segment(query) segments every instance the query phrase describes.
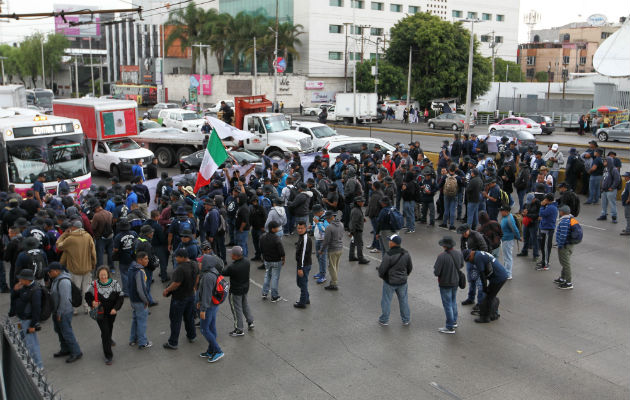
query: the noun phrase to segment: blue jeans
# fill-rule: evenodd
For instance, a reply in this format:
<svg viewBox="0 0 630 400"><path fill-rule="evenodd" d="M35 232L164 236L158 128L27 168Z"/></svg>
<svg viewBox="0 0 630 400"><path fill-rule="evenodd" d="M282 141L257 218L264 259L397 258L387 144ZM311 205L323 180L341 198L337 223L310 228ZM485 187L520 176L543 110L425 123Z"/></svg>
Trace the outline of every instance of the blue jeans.
<svg viewBox="0 0 630 400"><path fill-rule="evenodd" d="M259 259L261 258L260 239L263 234L264 234L264 230L251 228L253 229L251 230L252 236L252 241L254 246L255 254L255 258Z"/></svg>
<svg viewBox="0 0 630 400"><path fill-rule="evenodd" d="M587 201L589 203L597 203L600 197L601 187L602 175L595 176L591 175L589 179L589 195Z"/></svg>
<svg viewBox="0 0 630 400"><path fill-rule="evenodd" d="M513 250L515 239L503 241L502 242L503 261L504 261L503 265L506 270L508 274L508 277L512 277L513 255Z"/></svg>
<svg viewBox="0 0 630 400"><path fill-rule="evenodd" d="M403 323L407 323L411 320L408 302L407 290L408 288L407 283L400 285L390 285L384 281L383 283L381 304L382 314L379 318L379 322L386 323L389 321L390 311L393 294L395 292L398 298L401 318Z"/></svg>
<svg viewBox="0 0 630 400"><path fill-rule="evenodd" d="M129 293L129 289L128 284L129 286L128 271L131 265L127 264L119 263L119 272L120 272L122 288L124 295L128 296L130 292Z"/></svg>
<svg viewBox="0 0 630 400"><path fill-rule="evenodd" d="M248 257L248 241L249 231L247 230L242 231L238 230L235 233L235 240L237 245L242 247L243 253L243 257L246 258Z"/></svg>
<svg viewBox="0 0 630 400"><path fill-rule="evenodd" d="M292 233L294 231L295 227L295 218L287 206L284 207L287 219L287 223L284 225L283 230L287 235Z"/></svg>
<svg viewBox="0 0 630 400"><path fill-rule="evenodd" d="M174 346L178 346L178 340L181 328L182 320L183 320L188 339L194 339L196 336L194 321L195 299L194 295L181 300L171 299L170 310L169 309L170 329L171 331L168 343Z"/></svg>
<svg viewBox="0 0 630 400"><path fill-rule="evenodd" d="M408 230L411 231L415 230L415 201L403 201L403 212L405 220L405 224Z"/></svg>
<svg viewBox="0 0 630 400"><path fill-rule="evenodd" d="M54 329L58 336L60 344L60 352L68 352L74 356L81 354L81 350L72 329L71 322L72 322L73 312L71 311L60 315L62 320L58 320L56 315L52 315L53 321Z"/></svg>
<svg viewBox="0 0 630 400"><path fill-rule="evenodd" d="M315 240L315 250L318 262L319 268L319 276L322 278L326 276L327 262L327 251L320 255L318 251L322 248L323 240Z"/></svg>
<svg viewBox="0 0 630 400"><path fill-rule="evenodd" d="M344 196L344 185L341 179L335 180L335 182L337 186L339 196Z"/></svg>
<svg viewBox="0 0 630 400"><path fill-rule="evenodd" d="M482 289L482 284L481 279L478 278L474 280L470 279L472 272L472 264L466 261L466 268L469 286L468 284L468 295L467 300L474 301L477 296L477 304L481 303L485 295Z"/></svg>
<svg viewBox="0 0 630 400"><path fill-rule="evenodd" d="M469 200L467 207L467 225L473 229L478 225L479 203L477 202L470 202Z"/></svg>
<svg viewBox="0 0 630 400"><path fill-rule="evenodd" d="M147 278L146 281L149 304L154 304L155 302L152 296L151 291L151 286L153 282L153 272L155 271L149 271L149 270L145 268L144 270Z"/></svg>
<svg viewBox="0 0 630 400"><path fill-rule="evenodd" d="M217 342L216 318L218 310L218 306L213 306L205 310L205 319L201 319L200 324L200 329L201 333L205 338L208 342L207 352L211 354L221 353L222 350Z"/></svg>
<svg viewBox="0 0 630 400"><path fill-rule="evenodd" d="M111 270L113 267L113 262L112 258L113 250L113 238L107 239L100 238L96 239L95 243L97 262L96 266L98 267L102 265L109 265ZM109 264L104 264L104 255L107 254Z"/></svg>
<svg viewBox="0 0 630 400"><path fill-rule="evenodd" d="M444 196L444 207L443 224L447 224L447 220L449 226L454 226L455 216L457 205L457 196Z"/></svg>
<svg viewBox="0 0 630 400"><path fill-rule="evenodd" d="M43 365L38 338L36 332L30 333L27 332L29 325L30 327L31 320L20 320L22 337L27 348L33 360L37 366L41 369L43 369Z"/></svg>
<svg viewBox="0 0 630 400"><path fill-rule="evenodd" d="M458 287L440 287L440 293L443 307L445 312L446 320L445 327L451 331L456 323L457 323L458 315L456 296Z"/></svg>
<svg viewBox="0 0 630 400"><path fill-rule="evenodd" d="M376 227L378 219L379 218L370 218L370 220L372 227L372 232L373 238L371 246L372 248L380 250L380 240L376 239Z"/></svg>
<svg viewBox="0 0 630 400"><path fill-rule="evenodd" d="M312 267L309 265L302 267L303 275L302 277L296 274L296 281L297 285L300 289L300 295L299 304L305 304L310 303L310 299L308 289L308 276Z"/></svg>
<svg viewBox="0 0 630 400"><path fill-rule="evenodd" d="M524 208L525 204L525 201L524 201L526 193L526 190L517 190L517 194L519 203L519 212L522 212Z"/></svg>
<svg viewBox="0 0 630 400"><path fill-rule="evenodd" d="M132 320L131 327L129 343L135 342L138 346L142 346L147 344L148 340L146 334L148 315L148 309L143 303L139 302L131 302L132 312Z"/></svg>
<svg viewBox="0 0 630 400"><path fill-rule="evenodd" d="M457 203L456 211L457 215L457 219L461 219L464 205L464 195L465 191L464 188L459 188L458 190L456 199Z"/></svg>
<svg viewBox="0 0 630 400"><path fill-rule="evenodd" d="M267 295L271 285L271 294L272 298L278 297L278 286L279 278L282 266L282 261L274 262L270 262L264 261L265 269L265 274L262 291L262 295Z"/></svg>
<svg viewBox="0 0 630 400"><path fill-rule="evenodd" d="M610 205L610 209L612 218L615 219L617 218L617 207L616 202L617 190L607 191L601 193L602 201L602 211L601 216L606 216L607 214L608 205Z"/></svg>
<svg viewBox="0 0 630 400"><path fill-rule="evenodd" d="M538 227L538 221L532 221L528 227L524 227L524 243L522 251L525 255L530 247L532 248L534 257L538 257L539 253Z"/></svg>
<svg viewBox="0 0 630 400"><path fill-rule="evenodd" d="M235 243L235 230L236 232L235 223L235 219L227 217L227 221L229 237L229 243L231 244Z"/></svg>

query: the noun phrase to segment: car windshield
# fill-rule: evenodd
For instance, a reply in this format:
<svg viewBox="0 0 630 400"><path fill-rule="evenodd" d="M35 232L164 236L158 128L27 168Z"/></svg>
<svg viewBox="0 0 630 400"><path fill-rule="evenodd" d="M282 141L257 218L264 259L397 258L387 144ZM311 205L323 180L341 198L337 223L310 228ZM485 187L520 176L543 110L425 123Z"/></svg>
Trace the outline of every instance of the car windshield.
<svg viewBox="0 0 630 400"><path fill-rule="evenodd" d="M184 113L180 115L182 115L182 119L185 121L199 119L201 118L195 113Z"/></svg>
<svg viewBox="0 0 630 400"><path fill-rule="evenodd" d="M495 130L490 133L491 136L495 136L499 137L506 136L510 137L513 136L512 131L504 130Z"/></svg>
<svg viewBox="0 0 630 400"><path fill-rule="evenodd" d="M230 151L230 155L241 165L245 162L246 163L253 163L260 162L260 157L257 155L247 150L243 149L236 150Z"/></svg>
<svg viewBox="0 0 630 400"><path fill-rule="evenodd" d="M322 138L329 137L337 135L336 131L335 131L331 128L329 126L325 125L326 126L318 126L311 129L316 138Z"/></svg>
<svg viewBox="0 0 630 400"><path fill-rule="evenodd" d="M63 137L40 137L32 139L11 141L6 143L8 158L9 180L13 183L34 183L40 173L44 173L46 182L55 181L58 174L68 178L79 177L88 173L87 156L83 143L83 134Z"/></svg>
<svg viewBox="0 0 630 400"><path fill-rule="evenodd" d="M128 139L119 139L121 140L108 141L107 144L111 152L118 152L122 151L133 150L140 148L138 144L132 140Z"/></svg>
<svg viewBox="0 0 630 400"><path fill-rule="evenodd" d="M290 128L289 124L283 115L275 115L270 117L263 117L263 121L265 126L268 133L280 132L285 130L289 130Z"/></svg>

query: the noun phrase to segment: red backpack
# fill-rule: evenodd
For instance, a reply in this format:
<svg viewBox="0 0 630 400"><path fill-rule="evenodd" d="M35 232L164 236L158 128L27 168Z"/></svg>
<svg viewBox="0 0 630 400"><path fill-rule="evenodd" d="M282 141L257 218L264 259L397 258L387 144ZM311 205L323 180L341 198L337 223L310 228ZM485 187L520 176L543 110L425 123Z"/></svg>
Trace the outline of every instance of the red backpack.
<svg viewBox="0 0 630 400"><path fill-rule="evenodd" d="M218 305L224 302L227 297L229 293L229 288L230 284L224 276L220 275L215 275L217 276L214 288L212 294L212 302L214 305Z"/></svg>

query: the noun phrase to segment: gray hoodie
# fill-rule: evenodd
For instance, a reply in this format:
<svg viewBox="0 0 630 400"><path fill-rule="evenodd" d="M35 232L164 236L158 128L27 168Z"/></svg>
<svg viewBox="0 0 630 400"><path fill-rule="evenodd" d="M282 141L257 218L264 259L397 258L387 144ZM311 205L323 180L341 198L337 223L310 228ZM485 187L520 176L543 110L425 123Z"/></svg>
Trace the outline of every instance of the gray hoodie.
<svg viewBox="0 0 630 400"><path fill-rule="evenodd" d="M271 221L275 221L279 223L281 227L287 223L287 219L286 212L284 207L278 206L274 206L269 211L267 219L265 223L265 231L269 232L268 226Z"/></svg>
<svg viewBox="0 0 630 400"><path fill-rule="evenodd" d="M212 294L214 290L219 273L218 269L223 267L221 260L218 257L210 255L204 255L202 258L201 277L198 289L198 296L200 305L199 312L204 312L209 309L217 306L212 303Z"/></svg>
<svg viewBox="0 0 630 400"><path fill-rule="evenodd" d="M330 252L341 251L343 247L343 242L344 228L341 222L337 220L333 220L327 228L326 228L323 242L320 250L323 252L328 251Z"/></svg>
<svg viewBox="0 0 630 400"><path fill-rule="evenodd" d="M604 169L601 187L601 191L605 192L612 188L615 192L620 187L621 179L619 171L614 167L614 161L612 157L606 157L607 164Z"/></svg>
<svg viewBox="0 0 630 400"><path fill-rule="evenodd" d="M63 270L53 281L51 285L51 295L53 302L53 306L52 310L54 314L62 315L73 311L73 307L71 301L72 296L71 287L71 277L69 273Z"/></svg>

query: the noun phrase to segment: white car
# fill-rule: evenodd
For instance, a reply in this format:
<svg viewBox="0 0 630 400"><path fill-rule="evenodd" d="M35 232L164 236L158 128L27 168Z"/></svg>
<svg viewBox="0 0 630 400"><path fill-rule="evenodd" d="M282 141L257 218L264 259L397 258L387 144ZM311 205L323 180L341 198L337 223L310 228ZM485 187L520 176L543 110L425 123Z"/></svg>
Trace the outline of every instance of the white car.
<svg viewBox="0 0 630 400"><path fill-rule="evenodd" d="M490 125L487 132L491 133L496 130L505 130L522 131L526 131L534 135L538 135L542 133L542 129L540 124L528 118L516 117L512 116L504 119L497 123Z"/></svg>
<svg viewBox="0 0 630 400"><path fill-rule="evenodd" d="M160 122L163 127L167 127L179 129L189 132L200 132L206 120L193 111L180 109L164 109L159 112L158 118L158 122Z"/></svg>
<svg viewBox="0 0 630 400"><path fill-rule="evenodd" d="M215 114L219 112L221 108L221 101L220 101L215 104L213 104L209 107L205 109L204 110L204 114ZM230 108L234 109L234 101L232 100L223 100Z"/></svg>
<svg viewBox="0 0 630 400"><path fill-rule="evenodd" d="M137 164L138 160L142 158L144 165L144 170L150 164L154 154L148 149L139 146L134 140L127 138L117 139L97 142L93 154L93 165L94 169L99 171L108 172L117 177L128 176L132 176L132 167Z"/></svg>
<svg viewBox="0 0 630 400"><path fill-rule="evenodd" d="M343 137L350 137L343 135L338 135L336 131L327 125L315 122L303 121L292 121L291 128L300 132L307 134L311 136L314 148L318 150L324 146L333 138L337 139Z"/></svg>
<svg viewBox="0 0 630 400"><path fill-rule="evenodd" d="M389 143L377 138L363 137L339 136L333 138L324 146L328 151L332 165L336 156L342 153L342 147L349 151L355 158L359 159L363 144L367 144L369 152L370 151L374 150L375 145L380 145L382 152L386 151L390 153L394 151L396 147Z"/></svg>
<svg viewBox="0 0 630 400"><path fill-rule="evenodd" d="M321 112L323 108L329 108L334 104L327 103L323 103L316 106L310 107L305 107L303 110L303 115L317 116Z"/></svg>

